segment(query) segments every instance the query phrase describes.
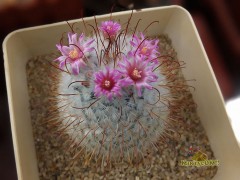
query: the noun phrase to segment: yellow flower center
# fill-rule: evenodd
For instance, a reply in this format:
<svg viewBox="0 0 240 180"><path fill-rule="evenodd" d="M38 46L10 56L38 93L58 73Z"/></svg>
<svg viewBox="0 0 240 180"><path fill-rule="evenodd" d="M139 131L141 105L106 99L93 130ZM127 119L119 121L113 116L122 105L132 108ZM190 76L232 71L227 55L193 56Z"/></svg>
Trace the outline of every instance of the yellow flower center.
<svg viewBox="0 0 240 180"><path fill-rule="evenodd" d="M142 71L139 71L139 70L135 68L132 73L132 76L137 79L141 78L141 75Z"/></svg>
<svg viewBox="0 0 240 180"><path fill-rule="evenodd" d="M143 47L141 50L141 53L144 54L147 52L148 48L147 47Z"/></svg>
<svg viewBox="0 0 240 180"><path fill-rule="evenodd" d="M77 50L76 49L75 47L74 49L69 52L69 56L71 59L75 59L78 58L79 54Z"/></svg>

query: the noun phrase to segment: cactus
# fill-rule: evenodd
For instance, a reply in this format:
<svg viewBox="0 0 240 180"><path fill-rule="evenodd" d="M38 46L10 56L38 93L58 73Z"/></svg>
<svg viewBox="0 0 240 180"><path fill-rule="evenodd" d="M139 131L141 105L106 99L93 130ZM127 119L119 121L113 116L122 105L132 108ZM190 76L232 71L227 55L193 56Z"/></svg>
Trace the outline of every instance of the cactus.
<svg viewBox="0 0 240 180"><path fill-rule="evenodd" d="M84 33L78 34L73 31L68 33L68 45L57 44L57 49L61 52L61 56L54 60L58 65L57 69L61 70L57 77L58 81L57 92L57 111L58 115L55 119L58 131L69 135L69 149L74 148L79 149L72 159L76 159L85 152L87 163L92 159L110 164L114 162L126 161L130 164L135 164L145 159L147 154L158 149L160 139L166 136L169 127L172 111L175 107L174 103L176 99L172 94L176 71L181 67L181 63L167 56L161 55L159 51L159 39L147 37L144 32L129 31L130 18L124 29L118 22L111 20L103 21L100 26L91 26L94 32L92 36L87 37ZM174 119L179 115L175 114Z"/></svg>

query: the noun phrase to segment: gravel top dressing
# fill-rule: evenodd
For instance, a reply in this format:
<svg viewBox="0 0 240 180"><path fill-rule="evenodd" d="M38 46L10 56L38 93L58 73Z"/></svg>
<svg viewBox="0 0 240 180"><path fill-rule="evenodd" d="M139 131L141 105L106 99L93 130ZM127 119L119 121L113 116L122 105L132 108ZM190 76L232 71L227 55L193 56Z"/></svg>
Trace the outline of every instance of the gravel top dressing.
<svg viewBox="0 0 240 180"><path fill-rule="evenodd" d="M28 87L30 103L30 110L32 122L35 145L37 157L40 179L128 179L133 180L144 179L209 179L213 178L217 171L217 166L185 166L181 164L181 160L191 161L192 160L200 161L206 159L211 160L215 160L214 154L210 146L206 133L202 126L199 118L197 114L197 107L193 101L190 87L188 91L178 91L177 95L181 101L182 110L181 114L182 118L180 120L171 122L171 126L173 130L169 137L161 140L161 144L153 154L148 159L147 165L129 166L126 162L120 163L116 163L110 168L106 165L101 166L93 160L87 163L86 160L87 153L82 153L73 163L72 159L79 150L78 148L72 149L67 147L66 143L69 136L65 133L58 134L53 131L52 124L48 121L52 111L57 110L56 103L54 100L56 84L55 77L51 76L57 70L48 63L56 58L59 54L54 53L31 58L27 64L26 69L28 81ZM173 48L170 39L165 35L159 35L160 42L159 44L161 55L168 55L177 60L177 54ZM179 81L183 81L183 77L179 69ZM192 87L197 81L191 83ZM189 68L186 63L186 68Z"/></svg>

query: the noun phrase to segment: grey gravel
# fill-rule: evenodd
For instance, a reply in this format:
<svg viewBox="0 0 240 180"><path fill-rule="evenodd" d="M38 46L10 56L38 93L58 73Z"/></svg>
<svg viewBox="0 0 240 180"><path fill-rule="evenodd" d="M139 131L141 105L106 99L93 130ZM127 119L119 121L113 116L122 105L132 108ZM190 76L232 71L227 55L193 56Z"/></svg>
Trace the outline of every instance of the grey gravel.
<svg viewBox="0 0 240 180"><path fill-rule="evenodd" d="M50 77L55 69L50 66L48 62L57 57L59 53L54 53L35 57L29 60L26 67L28 82L28 88L30 100L30 110L32 122L35 145L37 156L40 179L82 179L86 180L95 179L127 179L131 180L150 179L156 180L161 179L211 179L217 173L217 167L185 167L179 166L180 160L189 160L187 153L191 145L200 147L201 151L208 155L208 159L215 159L206 134L202 126L195 107L190 90L182 92L179 90L178 95L182 97L181 103L183 107L183 119L178 122L173 124L173 128L179 133L172 133L173 138L166 139L166 144L161 146L150 160L149 166L145 169L139 169L135 167L129 167L125 164L116 165L109 169L104 169L91 162L89 166L85 167L83 162L84 157L80 157L78 161L72 166L70 166L73 155L71 150L67 152L67 148L64 144L68 138L67 135L60 136L55 134L50 125L46 121L54 103L50 100L54 95L54 88L56 86ZM165 35L160 35L160 50L162 55L167 54L177 58L177 54L173 48L170 39ZM182 79L181 72L178 73ZM178 134L182 135L179 138Z"/></svg>

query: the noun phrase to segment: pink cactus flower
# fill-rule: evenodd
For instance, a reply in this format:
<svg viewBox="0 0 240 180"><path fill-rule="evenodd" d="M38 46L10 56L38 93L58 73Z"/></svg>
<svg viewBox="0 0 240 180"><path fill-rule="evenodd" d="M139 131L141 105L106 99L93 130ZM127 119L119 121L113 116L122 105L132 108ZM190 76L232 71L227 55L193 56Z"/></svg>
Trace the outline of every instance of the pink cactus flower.
<svg viewBox="0 0 240 180"><path fill-rule="evenodd" d="M109 20L110 21L106 21L102 22L100 27L99 28L102 32L105 38L108 38L113 39L117 34L121 28L121 25L119 23Z"/></svg>
<svg viewBox="0 0 240 180"><path fill-rule="evenodd" d="M108 67L107 66L105 71L100 71L95 73L94 76L95 87L94 90L95 96L100 97L98 96L105 95L110 101L115 96L121 96L121 85L120 87L121 80L121 76L118 72L118 71L114 69L111 69Z"/></svg>
<svg viewBox="0 0 240 180"><path fill-rule="evenodd" d="M150 40L146 39L146 38L143 33L140 33L139 36L141 37L139 37L136 35L134 35L132 41L130 41L130 42L133 47L133 51L132 49L133 54L138 54L136 55L147 57L145 58L155 63L159 63L158 62L157 58L160 54L158 50L158 44L159 40L157 39Z"/></svg>
<svg viewBox="0 0 240 180"><path fill-rule="evenodd" d="M68 36L69 46L62 46L59 44L56 45L59 51L61 52L62 56L59 57L55 60L59 62L59 68L63 69L67 63L71 65L72 72L74 75L78 75L80 71L80 68L86 66L85 59L88 53L89 53L95 49L91 46L94 40L90 38L86 40L85 39L83 32L78 39L78 33L68 33Z"/></svg>
<svg viewBox="0 0 240 180"><path fill-rule="evenodd" d="M138 96L141 96L142 94L142 88L152 89L152 86L150 85L152 82L156 82L158 78L156 74L154 74L153 69L155 65L147 61L144 61L142 56L125 56L122 61L121 60L118 64L119 68L118 72L119 71L123 78L122 82L121 83L122 86L127 86L131 85L135 86L137 90Z"/></svg>

